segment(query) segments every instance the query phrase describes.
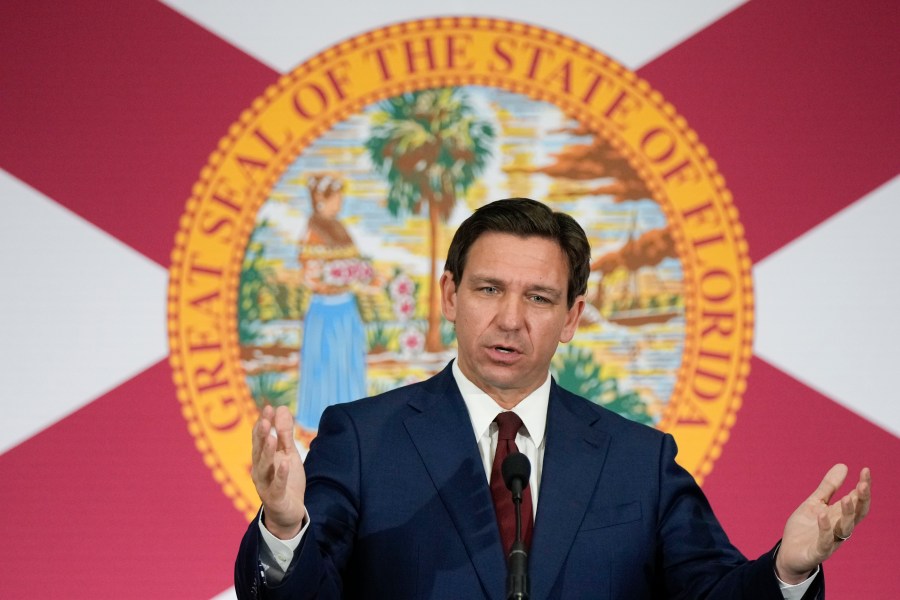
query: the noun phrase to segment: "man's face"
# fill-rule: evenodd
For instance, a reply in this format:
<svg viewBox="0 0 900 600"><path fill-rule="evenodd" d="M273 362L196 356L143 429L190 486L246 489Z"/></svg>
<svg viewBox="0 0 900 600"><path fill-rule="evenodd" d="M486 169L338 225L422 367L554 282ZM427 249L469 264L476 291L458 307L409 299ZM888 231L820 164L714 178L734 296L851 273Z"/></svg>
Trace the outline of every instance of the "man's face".
<svg viewBox="0 0 900 600"><path fill-rule="evenodd" d="M459 367L470 380L506 408L512 407L544 382L553 355L559 343L571 341L584 306L584 296L577 296L571 308L567 308L568 267L565 255L556 242L538 237L519 237L509 234L490 232L480 236L470 248L461 282L455 283L448 271L441 278L443 315L456 327Z"/></svg>

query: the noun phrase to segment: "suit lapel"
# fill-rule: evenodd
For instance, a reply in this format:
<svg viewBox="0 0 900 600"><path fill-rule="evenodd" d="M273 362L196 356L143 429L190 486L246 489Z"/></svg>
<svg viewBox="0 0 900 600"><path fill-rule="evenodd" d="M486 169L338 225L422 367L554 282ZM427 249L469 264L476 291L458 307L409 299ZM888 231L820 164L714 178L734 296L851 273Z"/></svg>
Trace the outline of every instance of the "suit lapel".
<svg viewBox="0 0 900 600"><path fill-rule="evenodd" d="M449 366L431 380L422 393L411 399L409 405L418 412L405 420L406 429L422 460L462 540L487 596L499 600L504 596L503 587L506 569L492 499L468 414Z"/></svg>
<svg viewBox="0 0 900 600"><path fill-rule="evenodd" d="M593 495L605 461L609 440L609 435L594 425L599 416L592 411L586 410L566 396L554 382L552 386L548 411L546 446L535 527L530 557L532 598L547 598L568 554Z"/></svg>

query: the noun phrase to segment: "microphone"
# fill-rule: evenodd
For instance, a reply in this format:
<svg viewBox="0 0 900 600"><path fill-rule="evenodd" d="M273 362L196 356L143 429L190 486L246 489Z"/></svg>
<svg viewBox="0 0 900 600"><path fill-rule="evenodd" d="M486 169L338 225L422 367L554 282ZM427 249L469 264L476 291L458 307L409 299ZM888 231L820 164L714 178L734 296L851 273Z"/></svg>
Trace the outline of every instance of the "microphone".
<svg viewBox="0 0 900 600"><path fill-rule="evenodd" d="M531 468L530 462L526 456L520 452L513 452L506 457L501 466L501 473L506 486L512 492L514 502L521 502L523 490L528 486Z"/></svg>
<svg viewBox="0 0 900 600"><path fill-rule="evenodd" d="M528 555L521 535L522 517L521 511L522 495L529 483L531 467L530 462L526 456L520 452L513 452L506 457L501 466L501 473L506 486L512 493L512 498L515 508L516 519L515 538L508 557L507 600L525 600L529 599L528 560Z"/></svg>

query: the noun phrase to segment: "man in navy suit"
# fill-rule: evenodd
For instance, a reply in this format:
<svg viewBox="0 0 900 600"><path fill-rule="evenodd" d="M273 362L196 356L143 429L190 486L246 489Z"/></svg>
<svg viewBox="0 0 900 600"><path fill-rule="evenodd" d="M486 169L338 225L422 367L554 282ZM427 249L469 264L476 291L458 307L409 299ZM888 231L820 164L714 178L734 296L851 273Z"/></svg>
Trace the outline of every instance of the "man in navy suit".
<svg viewBox="0 0 900 600"><path fill-rule="evenodd" d="M814 493L789 517L780 544L757 560L748 562L729 542L692 477L675 463L676 447L671 436L631 422L555 385L548 368L558 344L571 341L584 306L591 251L582 228L570 217L529 199L508 199L482 206L460 226L451 244L441 284L443 314L457 328L458 358L430 380L375 397L327 408L304 466L293 440L293 420L287 408L264 408L253 434L253 479L264 505L242 540L235 568L236 591L241 598L503 598L506 575L505 553L489 484L498 436L497 413L512 411L516 416L515 446L531 460L530 490L534 524L529 550L531 597L616 599L823 598L824 584L820 564L842 544L868 512L871 496L870 472L864 468L854 489L834 504L828 504L848 473L844 465L833 466Z"/></svg>

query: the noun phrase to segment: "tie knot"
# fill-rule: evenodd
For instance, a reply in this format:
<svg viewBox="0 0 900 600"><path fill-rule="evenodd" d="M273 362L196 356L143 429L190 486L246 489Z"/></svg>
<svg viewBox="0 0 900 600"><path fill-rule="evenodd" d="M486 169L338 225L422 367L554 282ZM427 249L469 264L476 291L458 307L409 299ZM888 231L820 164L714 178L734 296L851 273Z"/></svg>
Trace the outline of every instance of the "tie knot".
<svg viewBox="0 0 900 600"><path fill-rule="evenodd" d="M515 413L511 411L498 413L494 421L498 424L499 428L498 439L503 440L514 440L517 433L523 425L521 418Z"/></svg>

